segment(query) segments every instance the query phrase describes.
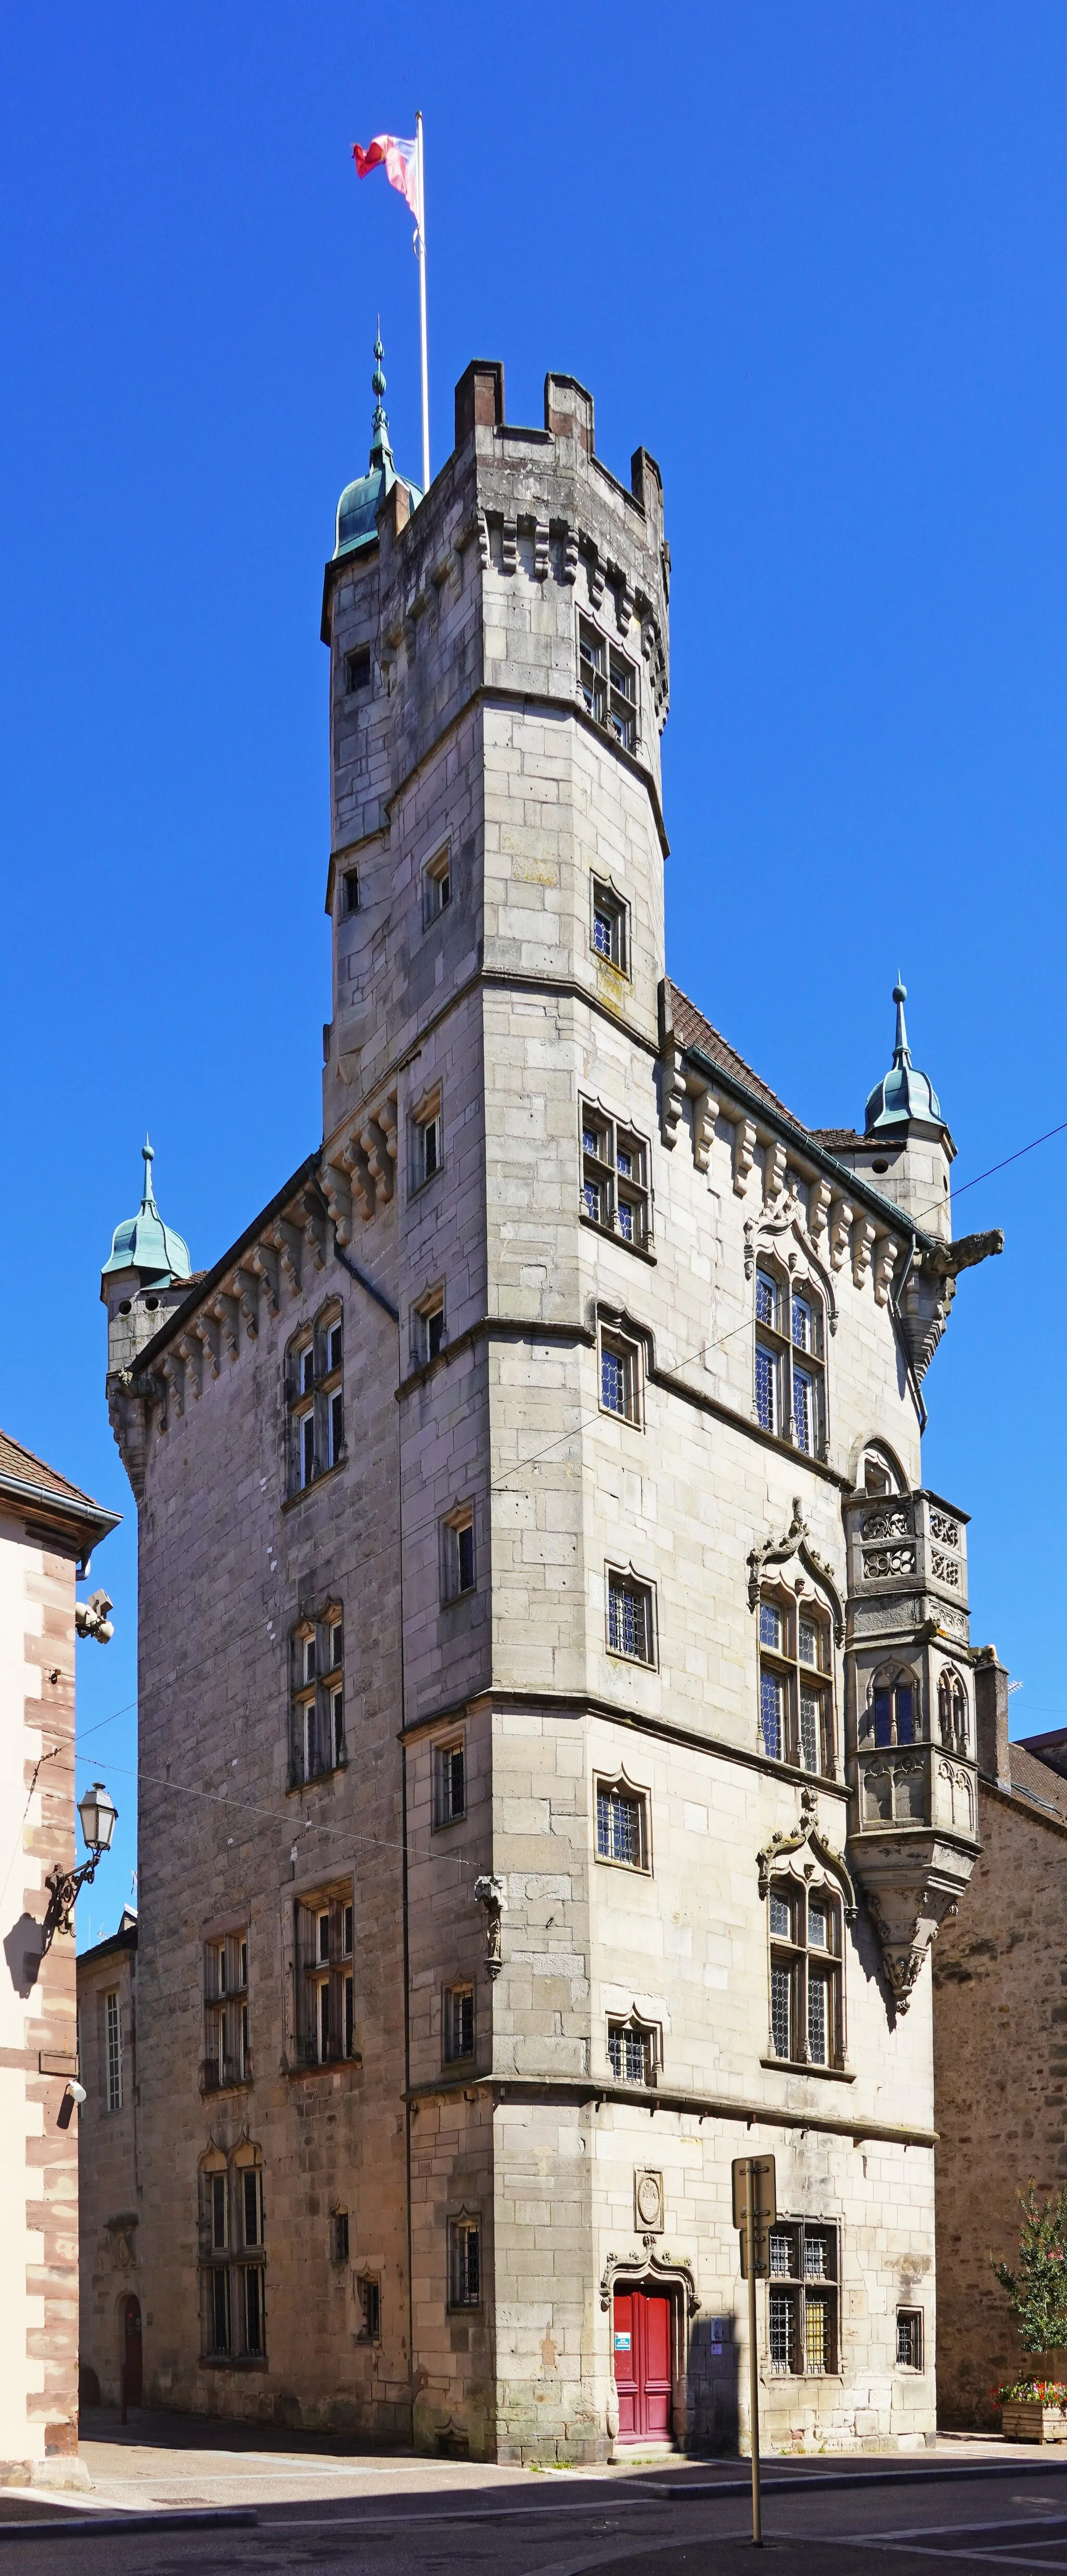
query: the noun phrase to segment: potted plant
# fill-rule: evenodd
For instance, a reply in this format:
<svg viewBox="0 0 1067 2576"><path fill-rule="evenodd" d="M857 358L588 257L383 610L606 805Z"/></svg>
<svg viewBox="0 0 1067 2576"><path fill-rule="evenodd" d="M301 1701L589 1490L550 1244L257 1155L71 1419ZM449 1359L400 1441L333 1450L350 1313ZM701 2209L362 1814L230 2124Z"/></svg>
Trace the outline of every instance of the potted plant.
<svg viewBox="0 0 1067 2576"><path fill-rule="evenodd" d="M1023 2219L1015 2268L990 2258L992 2269L1008 2296L1016 2321L1025 2366L1019 2377L992 2392L1002 2411L1002 2426L1006 2439L1044 2441L1067 2441L1067 2384L1061 2374L1067 2337L1067 2185L1041 2204L1033 2180L1025 2194L1018 2194Z"/></svg>
<svg viewBox="0 0 1067 2576"><path fill-rule="evenodd" d="M1005 2439L1042 2443L1067 2441L1067 2382L1021 2377L996 2389L991 2394L1001 2410L1002 2429Z"/></svg>

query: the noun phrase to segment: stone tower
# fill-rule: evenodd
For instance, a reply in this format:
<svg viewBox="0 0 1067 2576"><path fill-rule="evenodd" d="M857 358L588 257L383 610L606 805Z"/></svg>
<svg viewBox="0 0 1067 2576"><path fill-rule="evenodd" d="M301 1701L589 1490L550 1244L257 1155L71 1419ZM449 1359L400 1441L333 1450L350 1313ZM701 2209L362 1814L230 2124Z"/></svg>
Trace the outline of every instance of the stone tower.
<svg viewBox="0 0 1067 2576"><path fill-rule="evenodd" d="M147 2392L168 2403L398 2432L449 2453L599 2459L619 2440L725 2443L744 2431L743 2302L730 2217L730 2158L756 2144L777 2154L781 2239L760 2322L770 2438L917 2443L933 2423L932 2071L927 1944L974 1861L974 1748L963 1516L922 1489L920 1386L961 1269L997 1243L953 1245L917 1204L909 1092L899 1194L881 1133L807 1129L665 975L660 736L667 708L669 563L657 466L638 448L627 488L596 456L592 399L570 376L547 377L543 429L508 424L501 366L475 361L456 388L455 448L425 497L393 465L379 349L369 470L342 494L322 610L330 661L332 1016L324 1031L323 1141L209 1271L187 1283L172 1262L168 1312L151 1339L112 1354L112 1413L141 1505L141 1722L153 1745L141 1826L140 2079Z"/></svg>

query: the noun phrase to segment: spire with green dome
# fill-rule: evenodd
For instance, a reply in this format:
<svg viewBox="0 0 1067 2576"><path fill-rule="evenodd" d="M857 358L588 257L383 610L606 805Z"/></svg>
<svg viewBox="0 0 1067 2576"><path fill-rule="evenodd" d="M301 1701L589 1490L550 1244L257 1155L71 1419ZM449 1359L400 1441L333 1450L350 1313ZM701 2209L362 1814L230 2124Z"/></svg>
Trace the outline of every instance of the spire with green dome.
<svg viewBox="0 0 1067 2576"><path fill-rule="evenodd" d="M145 1166L144 1192L138 1214L122 1222L114 1231L111 1254L103 1269L101 1279L136 1268L144 1284L160 1285L188 1280L191 1275L190 1257L184 1240L163 1221L154 1197L152 1174L154 1151L147 1137L142 1153Z"/></svg>
<svg viewBox="0 0 1067 2576"><path fill-rule="evenodd" d="M938 1098L927 1075L913 1066L903 1011L907 993L899 974L892 997L896 1007L896 1037L891 1068L868 1096L865 1114L865 1133L868 1137L900 1130L916 1121L943 1127L945 1123Z"/></svg>
<svg viewBox="0 0 1067 2576"><path fill-rule="evenodd" d="M397 478L388 431L388 418L383 404L386 385L382 362L384 355L379 319L374 350L375 364L371 382L375 400L368 471L344 489L337 507L334 559L358 553L377 541L377 512ZM404 476L413 510L423 497L420 489Z"/></svg>

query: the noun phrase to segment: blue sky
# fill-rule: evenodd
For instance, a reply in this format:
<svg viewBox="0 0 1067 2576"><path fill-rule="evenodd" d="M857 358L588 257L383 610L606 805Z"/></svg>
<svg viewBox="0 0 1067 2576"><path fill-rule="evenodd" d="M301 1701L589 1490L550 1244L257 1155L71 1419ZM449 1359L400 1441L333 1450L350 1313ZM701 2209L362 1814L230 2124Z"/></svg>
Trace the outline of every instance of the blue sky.
<svg viewBox="0 0 1067 2576"><path fill-rule="evenodd" d="M433 457L448 451L454 381L473 353L505 359L508 417L540 422L545 368L572 370L595 392L599 452L622 475L639 441L661 461L673 558L673 705L665 743L668 959L677 977L805 1120L850 1124L889 1057L893 976L905 973L914 1053L934 1078L957 1142L960 1185L1067 1114L1062 1062L1067 638L1065 450L1067 16L1060 6L770 0L612 10L399 7L363 18L337 6L49 4L0 27L0 291L3 313L0 832L4 861L0 1422L127 1517L94 1568L116 1598L115 1644L79 1649L80 1725L123 1813L114 1855L82 1909L82 1941L113 1927L133 1869L134 1509L105 1418L99 1273L114 1223L135 1206L147 1125L162 1209L208 1264L317 1138L321 1021L328 1014L326 676L318 613L337 490L366 460L375 315L381 310L392 434L400 462L419 470L416 281L406 209L381 178L356 181L350 143L426 115ZM1062 1524L1063 1380L1047 1337L1063 1251L1067 1135L960 1198L956 1231L1003 1223L1006 1255L965 1279L928 1381L927 1481L971 1511L972 1616L1025 1684L1012 1703L1019 1732L1067 1722L1056 1626L1039 1613L1033 1547L1054 1558Z"/></svg>

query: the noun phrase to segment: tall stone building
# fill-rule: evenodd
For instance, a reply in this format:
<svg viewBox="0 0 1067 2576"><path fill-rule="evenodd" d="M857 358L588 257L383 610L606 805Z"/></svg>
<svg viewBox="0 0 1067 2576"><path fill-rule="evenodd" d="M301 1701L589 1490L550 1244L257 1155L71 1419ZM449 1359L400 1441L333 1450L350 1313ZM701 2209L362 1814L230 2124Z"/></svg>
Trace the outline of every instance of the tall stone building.
<svg viewBox="0 0 1067 2576"><path fill-rule="evenodd" d="M1000 1238L950 1239L950 1132L903 1029L860 1132L807 1130L665 975L660 737L667 710L669 558L657 466L638 448L625 486L596 457L592 399L571 377L547 377L543 429L508 424L500 365L474 362L456 389L455 448L425 498L395 470L379 393L369 471L342 495L322 606L330 664L332 1019L324 1031L323 1140L205 1274L126 1228L105 1274L112 1418L140 1507L142 1789L138 1993L141 2275L146 2393L154 2402L405 2435L449 2453L595 2460L616 2441L725 2443L744 2433L744 2300L730 2215L730 2158L773 2148L781 2214L759 2317L770 2440L919 2443L935 2423L930 1935L967 1883L977 1843L965 1515L922 1486L922 1381L962 1270Z"/></svg>

